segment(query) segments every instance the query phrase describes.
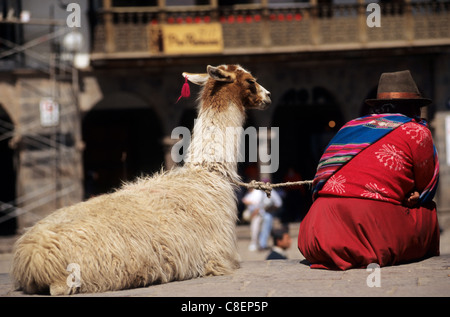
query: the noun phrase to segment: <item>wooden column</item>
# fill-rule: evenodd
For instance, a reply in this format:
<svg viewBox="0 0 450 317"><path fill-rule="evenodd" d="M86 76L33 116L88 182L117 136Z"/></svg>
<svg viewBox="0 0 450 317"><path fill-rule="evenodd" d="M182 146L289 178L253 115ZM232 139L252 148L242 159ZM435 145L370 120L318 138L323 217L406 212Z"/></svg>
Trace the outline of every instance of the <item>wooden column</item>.
<svg viewBox="0 0 450 317"><path fill-rule="evenodd" d="M113 14L111 10L112 8L112 0L103 0L104 17L105 35L105 42L106 40L105 47L106 53L111 53L115 51L114 27L113 18Z"/></svg>

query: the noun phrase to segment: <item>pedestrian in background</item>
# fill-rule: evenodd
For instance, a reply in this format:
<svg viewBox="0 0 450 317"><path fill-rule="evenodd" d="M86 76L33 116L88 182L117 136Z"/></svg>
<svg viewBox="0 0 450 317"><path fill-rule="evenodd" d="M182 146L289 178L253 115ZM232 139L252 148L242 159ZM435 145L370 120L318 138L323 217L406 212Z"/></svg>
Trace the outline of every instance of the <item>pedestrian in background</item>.
<svg viewBox="0 0 450 317"><path fill-rule="evenodd" d="M266 259L269 260L287 259L287 249L291 247L292 240L290 236L289 231L287 226L283 226L282 228L276 229L272 231L273 245L271 251L268 255Z"/></svg>
<svg viewBox="0 0 450 317"><path fill-rule="evenodd" d="M270 198L262 190L249 189L248 193L244 197L242 201L246 206L245 214L249 214L250 221L251 239L249 247L249 251L264 250L268 248L268 241L273 223L273 213L282 206L282 202L281 198L276 191L272 191Z"/></svg>

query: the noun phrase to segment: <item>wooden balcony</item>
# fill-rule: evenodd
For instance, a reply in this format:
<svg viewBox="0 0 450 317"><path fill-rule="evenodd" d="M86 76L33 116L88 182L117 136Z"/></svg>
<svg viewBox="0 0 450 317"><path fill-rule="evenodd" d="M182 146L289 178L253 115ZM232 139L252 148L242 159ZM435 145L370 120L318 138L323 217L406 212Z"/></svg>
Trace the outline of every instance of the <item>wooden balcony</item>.
<svg viewBox="0 0 450 317"><path fill-rule="evenodd" d="M324 6L305 4L278 8L260 4L225 7L200 6L180 7L109 7L97 12L97 23L93 27L92 60L124 58L146 58L194 54L188 50L175 54L168 52L165 47L167 39L164 35L165 26L176 25L183 27L201 26L205 28L213 24L221 26L221 48L219 52L203 52L203 54L254 54L338 50L352 50L378 48L450 45L450 0L434 2L407 2L399 4L382 4L380 17L381 27L369 27L366 22L368 14L367 4L335 5Z"/></svg>

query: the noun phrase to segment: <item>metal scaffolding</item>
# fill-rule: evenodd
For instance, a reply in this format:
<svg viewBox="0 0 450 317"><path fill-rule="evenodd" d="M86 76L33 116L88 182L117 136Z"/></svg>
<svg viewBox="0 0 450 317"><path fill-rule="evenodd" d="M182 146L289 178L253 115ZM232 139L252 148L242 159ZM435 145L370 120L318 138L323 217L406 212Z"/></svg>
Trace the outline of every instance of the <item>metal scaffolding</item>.
<svg viewBox="0 0 450 317"><path fill-rule="evenodd" d="M65 204L61 200L75 191L80 191L80 183L67 181L67 175L75 175L77 166L73 162L74 151L78 151L77 147L78 143L76 133L74 137L67 137L80 130L78 102L78 71L73 65L73 52L68 52L60 43L63 37L72 31L65 23L55 20L28 21L27 25L33 24L51 26L47 31L24 44L20 45L1 37L0 42L6 49L0 52L0 60L21 53L34 62L27 69L47 78L46 84L48 89L43 89L37 82L32 80L22 81L18 86L27 90L27 97L17 96L21 101L43 108L41 103L50 100L57 109L53 124L43 125L42 110L39 115L28 115L13 124L0 119L0 141L9 140L9 146L14 148L21 163L31 167L34 174L38 174L41 181L38 186L31 186L18 191L14 200L4 202L0 201L0 224L12 218L26 214L31 216L33 221L38 220L43 217L34 211L53 203L55 208L61 207ZM10 23L17 24L25 24L16 18L10 18L6 20L1 20L0 24ZM39 46L44 44L50 45L50 54L42 54L39 50ZM33 148L25 152L25 148Z"/></svg>

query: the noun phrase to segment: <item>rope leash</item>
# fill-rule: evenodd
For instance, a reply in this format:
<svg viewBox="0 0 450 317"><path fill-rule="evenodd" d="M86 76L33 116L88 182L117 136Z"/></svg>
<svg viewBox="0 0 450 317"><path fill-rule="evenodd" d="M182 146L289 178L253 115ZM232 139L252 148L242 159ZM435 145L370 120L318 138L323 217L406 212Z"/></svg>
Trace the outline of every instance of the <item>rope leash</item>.
<svg viewBox="0 0 450 317"><path fill-rule="evenodd" d="M299 186L308 185L311 187L313 180L300 181L290 182L286 182L273 184L269 182L265 182L253 180L248 183L237 181L235 181L232 177L228 176L229 181L236 185L244 187L248 189L251 188L261 190L265 192L268 198L271 198L271 193L274 188L282 187L295 186ZM206 168L211 171L216 172L223 176L223 172L217 167L218 161L216 164L207 166ZM205 168L204 162L200 163L199 161L194 163L190 163L194 166Z"/></svg>
<svg viewBox="0 0 450 317"><path fill-rule="evenodd" d="M248 189L252 188L264 191L266 194L269 199L272 191L274 188L292 186L307 185L312 186L310 185L314 182L311 180L303 181L289 182L279 183L273 184L269 182L264 182L252 180L252 181L248 183L240 182L235 182L237 185L242 186Z"/></svg>

